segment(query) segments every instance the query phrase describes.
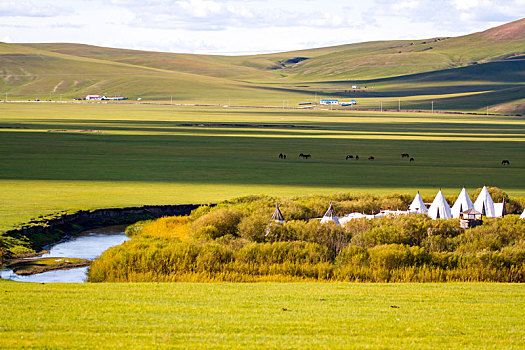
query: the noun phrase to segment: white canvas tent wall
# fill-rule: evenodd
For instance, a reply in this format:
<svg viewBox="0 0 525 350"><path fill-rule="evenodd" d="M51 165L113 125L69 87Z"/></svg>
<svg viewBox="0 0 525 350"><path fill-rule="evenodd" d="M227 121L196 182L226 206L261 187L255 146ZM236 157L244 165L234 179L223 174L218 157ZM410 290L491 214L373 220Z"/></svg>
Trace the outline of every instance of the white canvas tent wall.
<svg viewBox="0 0 525 350"><path fill-rule="evenodd" d="M409 208L409 211L415 213L419 213L426 214L428 213L428 209L426 208L425 204L420 195L419 190Z"/></svg>
<svg viewBox="0 0 525 350"><path fill-rule="evenodd" d="M500 217L502 218L506 216L507 214L506 207L506 203L505 198L504 198L502 203L494 203L494 207L495 215L496 217Z"/></svg>
<svg viewBox="0 0 525 350"><path fill-rule="evenodd" d="M520 219L525 219L525 210L524 210L520 217Z"/></svg>
<svg viewBox="0 0 525 350"><path fill-rule="evenodd" d="M464 186L457 199L451 209L452 217L455 218L460 218L460 213L465 211L469 209L474 209L474 206Z"/></svg>
<svg viewBox="0 0 525 350"><path fill-rule="evenodd" d="M428 210L428 214L432 219L436 219L440 218L443 219L448 219L452 218L451 209L444 196L440 189L429 209Z"/></svg>
<svg viewBox="0 0 525 350"><path fill-rule="evenodd" d="M494 208L494 203L485 185L474 203L474 208L485 216L488 217L496 217L495 211Z"/></svg>
<svg viewBox="0 0 525 350"><path fill-rule="evenodd" d="M358 212L354 212L346 215L340 219L339 218L339 223L342 224L344 224L352 220L357 219L365 218L368 216L366 215Z"/></svg>
<svg viewBox="0 0 525 350"><path fill-rule="evenodd" d="M330 200L330 204L328 209L324 215L321 219L320 223L334 222L338 224L339 224L339 221L336 215L335 216L335 211L332 205L332 203Z"/></svg>

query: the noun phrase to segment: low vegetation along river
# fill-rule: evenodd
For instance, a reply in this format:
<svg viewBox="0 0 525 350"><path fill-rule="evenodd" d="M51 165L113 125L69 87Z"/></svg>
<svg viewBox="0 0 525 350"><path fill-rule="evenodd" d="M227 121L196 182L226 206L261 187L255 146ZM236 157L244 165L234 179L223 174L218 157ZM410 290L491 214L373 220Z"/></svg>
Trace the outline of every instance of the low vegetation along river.
<svg viewBox="0 0 525 350"><path fill-rule="evenodd" d="M126 225L118 225L99 228L85 231L79 235L50 247L49 252L41 256L43 258L49 257L66 258L77 258L93 260L98 257L107 249L121 244L129 239L125 234L125 229ZM71 269L51 271L33 275L17 275L11 270L6 270L0 271L1 278L18 281L46 283L54 282L71 283L82 283L86 281L86 275L88 267L83 267Z"/></svg>

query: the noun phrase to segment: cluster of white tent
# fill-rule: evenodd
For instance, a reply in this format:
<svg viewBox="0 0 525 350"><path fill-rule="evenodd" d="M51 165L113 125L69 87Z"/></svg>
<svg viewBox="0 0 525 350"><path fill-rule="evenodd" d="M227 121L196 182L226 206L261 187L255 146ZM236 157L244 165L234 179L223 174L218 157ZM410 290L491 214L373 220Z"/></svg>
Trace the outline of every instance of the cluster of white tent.
<svg viewBox="0 0 525 350"><path fill-rule="evenodd" d="M433 219L440 219L459 218L463 215L472 215L476 217L484 216L489 217L503 217L506 215L505 202L499 203L494 203L485 185L473 204L465 188L463 188L454 204L450 207L441 190L439 190L428 210L419 193L417 193L408 210L402 211L383 210L374 215L366 215L359 213L349 213L339 220L339 224L350 220L363 217L370 218L376 218L388 215L404 215L414 213L426 214ZM525 217L522 213L524 219Z"/></svg>
<svg viewBox="0 0 525 350"><path fill-rule="evenodd" d="M336 216L331 200L328 209L322 218L319 219L321 223L335 222L337 224L344 224L349 221L362 218L373 219L388 216L395 216L411 214L425 214L429 216L433 219L445 219L466 217L473 216L477 218L484 216L489 217L504 217L506 213L505 199L502 203L494 203L485 185L473 204L464 186L452 207L451 208L440 189L429 208L428 209L418 191L407 211L397 210L382 210L376 214L365 214L357 212L350 213L340 218ZM272 221L284 222L284 218L277 205L276 209L272 217ZM525 219L525 211L521 214L520 218Z"/></svg>

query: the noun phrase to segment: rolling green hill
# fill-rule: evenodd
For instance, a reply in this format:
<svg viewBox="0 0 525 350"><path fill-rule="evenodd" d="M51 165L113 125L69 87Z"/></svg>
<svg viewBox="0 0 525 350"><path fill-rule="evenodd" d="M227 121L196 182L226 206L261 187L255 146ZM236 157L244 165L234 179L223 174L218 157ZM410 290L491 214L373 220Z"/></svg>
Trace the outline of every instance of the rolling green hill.
<svg viewBox="0 0 525 350"><path fill-rule="evenodd" d="M429 109L431 101L435 101L435 109L449 110L484 111L488 105L493 113L525 113L525 18L483 32L452 38L434 38L423 40L386 41L370 42L263 55L240 56L193 55L108 48L77 44L0 44L0 91L5 92L13 99L51 99L80 97L89 93L117 95L154 100L166 100L172 97L178 102L223 103L233 97L233 104L279 105L286 99L293 103L312 99L314 95L359 98L359 106L376 109L380 100L388 108L395 108L402 102L405 109Z"/></svg>

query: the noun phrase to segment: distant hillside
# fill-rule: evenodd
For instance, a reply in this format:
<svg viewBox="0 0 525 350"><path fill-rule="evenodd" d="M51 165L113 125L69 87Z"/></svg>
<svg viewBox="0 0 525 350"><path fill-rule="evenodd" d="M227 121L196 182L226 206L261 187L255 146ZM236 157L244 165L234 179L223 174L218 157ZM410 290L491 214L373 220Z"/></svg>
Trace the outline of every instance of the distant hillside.
<svg viewBox="0 0 525 350"><path fill-rule="evenodd" d="M497 111L523 112L523 100L525 49L525 18L481 32L455 38L433 38L424 40L378 41L264 55L234 56L196 55L117 49L78 44L0 44L0 89L15 99L62 95L66 98L80 97L88 93L115 94L159 100L173 98L178 101L223 101L232 96L238 101L249 101L261 104L278 103L284 99L301 100L316 93L320 96L343 96L364 98L363 103L375 105L374 98L401 98L409 96L423 104L428 104L428 99L448 101L437 105L444 109L465 110L478 110L486 107L487 101ZM497 97L464 105L461 99L476 100L473 94L484 94ZM353 89L356 84L369 88Z"/></svg>

